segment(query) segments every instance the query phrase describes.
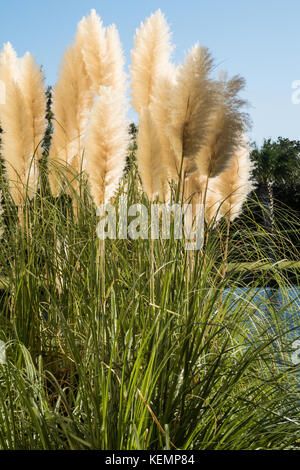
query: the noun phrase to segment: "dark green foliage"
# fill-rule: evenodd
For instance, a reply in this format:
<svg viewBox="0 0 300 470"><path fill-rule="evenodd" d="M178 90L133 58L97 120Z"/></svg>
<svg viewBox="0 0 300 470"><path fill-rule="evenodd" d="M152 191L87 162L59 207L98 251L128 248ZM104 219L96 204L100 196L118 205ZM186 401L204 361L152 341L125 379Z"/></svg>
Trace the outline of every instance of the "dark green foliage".
<svg viewBox="0 0 300 470"><path fill-rule="evenodd" d="M262 223L270 235L274 232L274 225L277 224L284 226L287 211L291 210L291 217L297 217L300 221L300 141L290 140L286 138L278 137L277 142L266 138L260 150L254 143L251 158L255 165L253 176L257 186L255 192L255 196L261 204L261 210L256 210L253 214L257 221ZM276 237L272 236L271 251L276 250ZM299 236L295 233L292 241L299 246ZM275 255L271 252L271 257Z"/></svg>
<svg viewBox="0 0 300 470"><path fill-rule="evenodd" d="M253 174L254 178L258 185L257 190L258 195L268 192L267 186L270 185L275 198L281 200L287 205L295 210L300 210L300 141L292 141L286 138L279 137L276 142L269 139L265 140L260 150L255 144L250 157L255 164L255 169Z"/></svg>

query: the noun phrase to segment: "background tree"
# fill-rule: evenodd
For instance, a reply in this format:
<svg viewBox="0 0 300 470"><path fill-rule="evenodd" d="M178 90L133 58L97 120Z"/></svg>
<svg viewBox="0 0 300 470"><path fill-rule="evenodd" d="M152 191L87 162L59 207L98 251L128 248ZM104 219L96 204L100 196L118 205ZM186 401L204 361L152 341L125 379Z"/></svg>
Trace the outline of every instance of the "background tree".
<svg viewBox="0 0 300 470"><path fill-rule="evenodd" d="M257 198L260 204L260 209L254 209L253 215L256 221L260 223L261 216L262 214L262 222L265 228L267 236L266 240L271 259L274 259L276 252L279 248L276 237L275 223L281 226L282 230L288 235L292 236L295 245L299 244L298 236L295 237L294 229L291 231L286 219L286 205L293 210L293 220L300 219L300 141L294 140L290 140L287 138L279 137L275 142L270 139L265 139L260 149L258 148L256 144L252 144L253 149L250 156L255 165L253 176L257 186L254 194Z"/></svg>
<svg viewBox="0 0 300 470"><path fill-rule="evenodd" d="M264 217L265 225L268 230L272 233L274 226L274 197L280 194L280 200L295 210L299 210L300 204L300 141L290 140L286 138L278 137L277 141L271 141L271 139L265 139L263 144L260 150L254 143L251 155L251 159L255 164L253 176L257 184L256 193L262 205Z"/></svg>

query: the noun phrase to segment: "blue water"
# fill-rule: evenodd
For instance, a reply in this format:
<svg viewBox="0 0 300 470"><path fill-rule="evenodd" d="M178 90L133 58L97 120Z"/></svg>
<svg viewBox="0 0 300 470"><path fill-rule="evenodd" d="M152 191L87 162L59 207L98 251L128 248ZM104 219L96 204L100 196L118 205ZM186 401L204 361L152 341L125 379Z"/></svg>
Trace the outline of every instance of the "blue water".
<svg viewBox="0 0 300 470"><path fill-rule="evenodd" d="M238 288L233 292L228 289L224 292L223 297L224 301L228 301L228 297L233 309L238 308L240 298L251 298L250 304L252 313L248 320L252 323L253 331L260 324L261 331L268 331L276 334L280 331L284 333L285 342L291 350L290 354L293 364L300 364L300 291L299 287L295 286L294 287L286 288L282 290L278 288Z"/></svg>

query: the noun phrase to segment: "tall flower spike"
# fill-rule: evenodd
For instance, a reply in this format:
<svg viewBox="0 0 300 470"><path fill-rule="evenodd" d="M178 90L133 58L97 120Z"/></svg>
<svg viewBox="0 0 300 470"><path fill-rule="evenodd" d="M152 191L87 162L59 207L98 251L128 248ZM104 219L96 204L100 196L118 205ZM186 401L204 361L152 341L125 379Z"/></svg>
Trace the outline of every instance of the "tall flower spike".
<svg viewBox="0 0 300 470"><path fill-rule="evenodd" d="M17 82L19 78L20 72L20 62L15 51L10 42L8 42L3 45L3 48L0 53L0 126L1 124L1 110L5 105L7 98L7 90L9 85L13 82Z"/></svg>
<svg viewBox="0 0 300 470"><path fill-rule="evenodd" d="M20 87L22 91L31 128L30 139L32 143L32 156L35 152L35 158L38 160L41 156L42 152L42 148L41 144L45 134L46 126L47 125L45 116L46 112L46 87L44 83L44 76L41 71L40 66L36 65L35 61L31 54L27 52L21 61Z"/></svg>
<svg viewBox="0 0 300 470"><path fill-rule="evenodd" d="M210 54L207 49L196 44L187 56L183 65L180 66L177 73L177 81L174 91L173 101L170 104L170 121L167 131L175 153L177 158L177 166L180 167L182 158L194 158L204 144L207 131L208 123L215 105L215 90L213 82L209 77L213 64Z"/></svg>
<svg viewBox="0 0 300 470"><path fill-rule="evenodd" d="M8 86L6 90L6 101L1 110L1 125L3 129L2 140L2 153L9 186L11 195L16 205L20 207L24 205L26 194L31 198L35 189L34 167L33 163L32 142L30 138L31 132L31 127L26 110L25 101L20 88L18 84L13 81Z"/></svg>
<svg viewBox="0 0 300 470"><path fill-rule="evenodd" d="M150 107L152 115L156 125L158 135L160 142L162 163L165 170L165 174L164 176L167 181L172 179L176 180L179 172L179 165L172 145L166 131L169 121L170 108L174 93L174 89L176 82L176 69L173 64L169 63L164 69L161 76L160 75L156 81L153 93L153 99Z"/></svg>
<svg viewBox="0 0 300 470"><path fill-rule="evenodd" d="M210 117L209 126L209 130L205 144L197 155L196 160L200 173L210 178L215 177L227 168L233 155L238 148L241 142L240 137L245 130L247 122L247 116L240 110L246 103L238 97L238 94L244 86L244 81L240 76L236 76L228 81L223 76L217 84L218 98L217 106L214 112Z"/></svg>
<svg viewBox="0 0 300 470"><path fill-rule="evenodd" d="M78 192L79 183L78 176L86 166L86 161L83 149L83 143L90 111L100 86L111 86L123 92L125 87L124 59L117 29L112 25L106 32L98 15L93 9L90 15L79 22L74 44L66 51L61 69L61 74L53 93L54 113L54 130L49 160L51 169L49 177L52 192L55 196L59 194L64 173L74 190ZM67 165L68 170L64 171Z"/></svg>
<svg viewBox="0 0 300 470"><path fill-rule="evenodd" d="M137 29L134 42L135 46L131 53L132 63L130 68L131 72L132 104L136 111L141 114L143 108L150 105L155 87L159 76L162 74L169 62L171 53L173 48L170 43L170 38L169 27L162 12L159 10L146 19L145 23L141 23L140 29Z"/></svg>
<svg viewBox="0 0 300 470"><path fill-rule="evenodd" d="M3 48L0 54L0 80L7 86L12 80L17 81L19 77L20 70L17 55L15 51L10 42L8 42L3 45Z"/></svg>
<svg viewBox="0 0 300 470"><path fill-rule="evenodd" d="M250 148L245 136L241 140L242 142L233 157L228 168L218 176L209 180L207 203L209 210L206 216L209 221L215 216L217 220L223 216L229 218L230 222L240 215L243 204L249 194L254 188L253 182L251 180L253 165L250 159Z"/></svg>
<svg viewBox="0 0 300 470"><path fill-rule="evenodd" d="M45 88L43 82L43 75L31 55L27 53L22 60L18 59L11 46L6 44L0 60L0 75L7 80L9 76L11 80L6 82L5 102L0 108L0 119L3 130L2 141L2 151L11 194L16 206L23 207L26 196L31 198L36 190L37 178L37 171L35 167L35 161L41 153L40 147L46 128L45 112L46 106Z"/></svg>
<svg viewBox="0 0 300 470"><path fill-rule="evenodd" d="M106 53L107 54L106 61L106 72L107 76L104 81L103 85L110 86L117 90L124 91L126 87L126 75L124 70L124 66L125 62L121 44L119 36L118 31L114 24L107 28L106 35L106 44L107 48Z"/></svg>
<svg viewBox="0 0 300 470"><path fill-rule="evenodd" d="M91 90L91 82L86 71L81 50L82 44L82 36L78 36L72 46L67 48L63 59L59 78L53 92L53 105L54 119L53 126L54 128L48 163L50 167L49 178L51 189L54 196L58 196L61 189L63 174L67 177L75 190L77 190L78 182L76 178L81 171L82 166L83 144L84 134L88 119L88 114L93 102L93 94Z"/></svg>
<svg viewBox="0 0 300 470"><path fill-rule="evenodd" d="M126 119L126 110L124 94L110 87L100 87L99 94L92 109L85 142L86 164L86 171L92 195L94 199L96 206L108 202L114 194L124 170L126 162L127 149L129 144L128 122Z"/></svg>
<svg viewBox="0 0 300 470"><path fill-rule="evenodd" d="M92 9L90 15L82 19L78 26L78 37L80 38L81 46L81 50L86 70L91 82L91 87L94 94L98 93L99 86L103 85L107 86L108 84L107 78L109 74L108 74L106 66L107 66L107 49L106 32L101 20L94 9Z"/></svg>

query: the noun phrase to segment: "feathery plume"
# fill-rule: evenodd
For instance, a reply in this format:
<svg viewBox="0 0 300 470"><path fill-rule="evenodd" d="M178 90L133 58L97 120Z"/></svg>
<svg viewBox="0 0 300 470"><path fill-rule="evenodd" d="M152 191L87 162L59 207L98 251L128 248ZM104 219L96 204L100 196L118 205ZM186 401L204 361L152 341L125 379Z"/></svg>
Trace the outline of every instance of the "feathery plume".
<svg viewBox="0 0 300 470"><path fill-rule="evenodd" d="M91 91L91 83L86 71L81 50L81 42L82 36L78 36L72 46L67 48L62 63L59 78L53 92L53 107L54 117L52 142L48 161L50 166L49 180L52 192L54 196L58 196L61 189L62 181L62 174L67 166L66 175L73 187L77 190L78 182L75 178L81 171L82 165L83 143L84 133L88 119L88 114L93 102L93 95ZM57 169L60 165L61 170Z"/></svg>
<svg viewBox="0 0 300 470"><path fill-rule="evenodd" d="M19 76L19 67L18 58L16 53L10 42L8 42L3 45L3 48L0 54L0 80L7 86L12 80L17 81Z"/></svg>
<svg viewBox="0 0 300 470"><path fill-rule="evenodd" d="M26 195L26 189L29 197L32 197L35 189L34 175L32 161L33 154L32 152L31 127L26 110L25 101L19 85L14 80L6 87L6 102L1 111L1 125L3 129L2 140L2 152L9 186L11 195L16 205L20 207L23 205Z"/></svg>
<svg viewBox="0 0 300 470"><path fill-rule="evenodd" d="M95 10L91 10L90 15L79 22L76 37L72 46L67 49L62 64L60 76L53 93L53 102L55 121L51 149L49 157L50 164L54 164L49 176L52 193L57 196L61 190L62 175L65 171L65 166L69 167L66 175L72 187L78 192L79 181L76 177L85 169L87 163L83 151L83 143L90 113L100 86L110 86L123 92L125 91L124 59L117 29L114 25L105 30L100 19ZM54 170L57 165L62 166L60 171Z"/></svg>
<svg viewBox="0 0 300 470"><path fill-rule="evenodd" d="M217 220L223 216L227 217L231 222L240 215L244 203L248 195L254 188L251 178L253 167L250 157L250 148L245 136L241 140L242 142L233 157L228 168L218 176L209 180L208 187L207 203L208 211L206 216L209 221L216 216Z"/></svg>
<svg viewBox="0 0 300 470"><path fill-rule="evenodd" d="M123 172L126 162L127 149L129 144L128 123L126 119L126 113L125 98L123 93L110 87L100 87L99 94L92 109L90 119L88 125L85 143L86 163L86 172L88 176L91 192L97 207L101 204L108 202L113 195L116 189Z"/></svg>
<svg viewBox="0 0 300 470"><path fill-rule="evenodd" d="M106 32L101 19L93 8L90 14L88 17L84 17L80 22L78 26L78 34L77 38L81 45L81 50L86 70L91 82L91 87L94 94L97 93L101 85L106 86L108 85L107 80L109 74L106 67L107 63L107 49Z"/></svg>
<svg viewBox="0 0 300 470"><path fill-rule="evenodd" d="M0 119L3 130L2 141L2 151L11 194L14 201L20 209L24 204L26 193L30 199L36 190L37 176L36 161L40 155L40 145L46 129L46 121L45 117L46 103L44 80L40 67L36 65L32 56L28 53L20 60L9 43L4 46L0 60L0 75L5 81L6 93L5 102L0 108Z"/></svg>
<svg viewBox="0 0 300 470"><path fill-rule="evenodd" d="M209 126L209 130L206 143L197 155L196 160L200 173L210 178L215 177L227 168L233 155L241 143L240 137L245 130L247 122L247 115L241 112L241 107L245 105L245 101L241 100L238 96L238 94L244 86L244 81L241 77L236 76L227 81L224 75L217 84L218 98L217 107L214 112L210 117Z"/></svg>
<svg viewBox="0 0 300 470"><path fill-rule="evenodd" d="M170 105L170 121L167 129L169 137L176 155L179 166L183 157L192 158L199 152L205 141L208 123L215 105L215 95L214 84L209 77L213 64L211 56L208 50L196 44L187 56L184 63L178 69L176 86L174 88L174 97Z"/></svg>
<svg viewBox="0 0 300 470"><path fill-rule="evenodd" d="M162 160L165 171L164 179L168 180L177 178L180 167L177 158L166 131L169 121L170 110L174 89L176 82L176 69L173 64L169 63L164 69L161 75L157 79L153 91L153 99L150 107L153 118L155 122L160 143Z"/></svg>
<svg viewBox="0 0 300 470"><path fill-rule="evenodd" d="M206 178L197 171L192 173L185 179L184 190L184 200L187 202L194 201L194 199L197 199L198 203L199 203L203 202L202 197L205 191L205 184Z"/></svg>
<svg viewBox="0 0 300 470"><path fill-rule="evenodd" d="M42 153L41 143L44 137L47 125L45 116L46 112L46 87L44 83L44 76L41 71L40 66L36 65L35 61L31 54L28 51L22 59L21 58L20 86L24 99L29 121L31 128L30 139L32 143L32 148L31 155L35 153L35 157L38 161Z"/></svg>
<svg viewBox="0 0 300 470"><path fill-rule="evenodd" d="M138 168L142 181L143 187L150 201L154 200L155 196L161 194L162 188L162 180L163 176L161 154L161 148L156 126L149 107L144 107L141 113L137 141L137 156L136 154Z"/></svg>
<svg viewBox="0 0 300 470"><path fill-rule="evenodd" d="M168 65L171 53L173 48L170 43L170 36L169 27L160 9L157 12L146 19L145 23L141 23L140 29L136 29L136 35L134 40L135 46L131 53L132 63L130 70L132 85L132 104L135 110L141 114L143 108L147 106L151 103L154 89L156 85L158 78L163 72Z"/></svg>
<svg viewBox="0 0 300 470"><path fill-rule="evenodd" d="M115 25L113 24L107 28L106 35L106 44L107 48L106 55L106 78L103 82L103 86L112 86L115 90L125 91L126 85L126 75L124 69L125 62L121 44L118 31Z"/></svg>
<svg viewBox="0 0 300 470"><path fill-rule="evenodd" d="M220 210L222 203L222 197L219 191L215 185L215 181L221 176L213 178L207 179L205 183L207 187L205 202L205 217L208 224L209 224L213 221L216 225L222 217Z"/></svg>
<svg viewBox="0 0 300 470"><path fill-rule="evenodd" d="M197 216L199 212L199 207L196 206L202 204L204 199L206 178L198 172L194 172L188 176L184 181L183 190L183 199L185 204L191 204L192 208L191 219L189 216L186 222L191 231L193 227Z"/></svg>
<svg viewBox="0 0 300 470"><path fill-rule="evenodd" d="M1 109L6 103L6 97L8 85L12 82L17 82L19 77L20 71L19 60L15 51L10 42L8 42L3 45L3 48L0 53L0 120L1 118Z"/></svg>

